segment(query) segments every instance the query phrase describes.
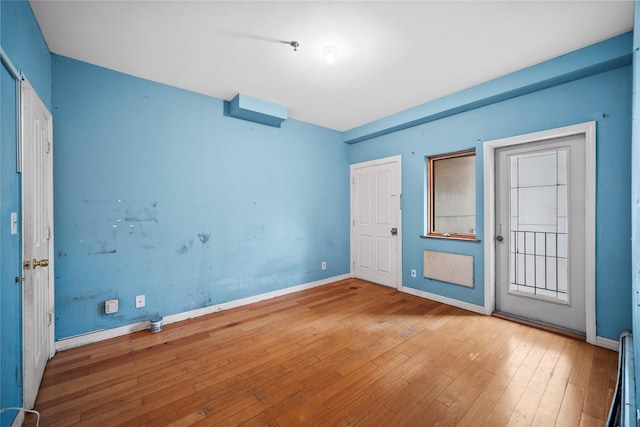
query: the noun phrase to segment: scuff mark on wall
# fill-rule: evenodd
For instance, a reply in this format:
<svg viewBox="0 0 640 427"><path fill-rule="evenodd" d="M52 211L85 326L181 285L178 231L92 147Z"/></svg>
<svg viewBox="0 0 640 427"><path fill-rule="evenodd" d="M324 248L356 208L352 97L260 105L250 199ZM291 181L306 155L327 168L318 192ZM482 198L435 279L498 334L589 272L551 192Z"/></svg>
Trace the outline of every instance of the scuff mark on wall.
<svg viewBox="0 0 640 427"><path fill-rule="evenodd" d="M180 254L184 254L188 252L193 246L193 240L191 239L187 242L189 243L184 244L177 249L177 253Z"/></svg>
<svg viewBox="0 0 640 427"><path fill-rule="evenodd" d="M114 232L110 239L105 239L97 238L95 239L98 247L94 252L94 245L88 243L88 255L97 254L111 254L116 253L117 243L116 234L117 232L114 228Z"/></svg>
<svg viewBox="0 0 640 427"><path fill-rule="evenodd" d="M135 203L129 203L125 211L125 221L132 222L158 222L157 217L157 201L151 201L148 205Z"/></svg>
<svg viewBox="0 0 640 427"><path fill-rule="evenodd" d="M75 296L71 298L72 301L76 301L91 300L96 300L97 296L96 294L92 294L88 295L80 296Z"/></svg>
<svg viewBox="0 0 640 427"><path fill-rule="evenodd" d="M113 254L117 253L117 250L113 249L111 250L106 250L95 252L95 254Z"/></svg>
<svg viewBox="0 0 640 427"><path fill-rule="evenodd" d="M210 235L205 233L200 233L197 235L199 239L203 245L210 239Z"/></svg>
<svg viewBox="0 0 640 427"><path fill-rule="evenodd" d="M157 201L146 202L136 201L130 201L118 199L114 208L113 204L113 200L95 200L84 198L83 200L86 205L93 206L101 211L108 210L112 210L112 218L118 218L113 221L119 222L123 221L130 222L157 222Z"/></svg>
<svg viewBox="0 0 640 427"><path fill-rule="evenodd" d="M107 216L109 232L103 229L94 229L92 238L86 239L86 244L87 255L97 255L114 254L123 250L127 253L127 248L132 244L131 238L135 239L135 248L152 249L156 247L155 242L149 241L150 237L145 227L152 227L158 224L157 211L158 202L156 200L134 201L123 199L111 199L101 200L84 198L83 201L91 213L89 217ZM118 242L123 239L122 245ZM79 243L85 243L82 239ZM58 256L66 256L66 254Z"/></svg>

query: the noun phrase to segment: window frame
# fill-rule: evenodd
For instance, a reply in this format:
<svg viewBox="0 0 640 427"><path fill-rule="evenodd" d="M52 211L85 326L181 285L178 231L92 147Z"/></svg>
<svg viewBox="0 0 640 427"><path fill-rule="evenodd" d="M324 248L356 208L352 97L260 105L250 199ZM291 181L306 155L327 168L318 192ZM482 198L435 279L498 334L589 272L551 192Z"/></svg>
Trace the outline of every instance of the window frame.
<svg viewBox="0 0 640 427"><path fill-rule="evenodd" d="M423 237L457 240L478 241L475 234L441 232L435 231L435 217L434 213L435 209L434 174L434 163L439 160L452 159L450 158L473 157L476 159L476 148L469 149L430 156L427 157L427 196L428 200L427 215L427 235ZM475 208L474 218L475 226L475 230L477 230L477 196L476 192L477 184L477 168L474 161L474 169L476 188L474 188Z"/></svg>

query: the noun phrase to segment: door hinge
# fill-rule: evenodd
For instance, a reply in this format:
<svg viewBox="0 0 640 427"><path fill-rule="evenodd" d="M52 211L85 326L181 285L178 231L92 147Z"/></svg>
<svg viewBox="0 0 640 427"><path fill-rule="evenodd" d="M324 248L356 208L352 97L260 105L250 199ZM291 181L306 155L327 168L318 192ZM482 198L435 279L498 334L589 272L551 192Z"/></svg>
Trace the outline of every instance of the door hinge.
<svg viewBox="0 0 640 427"><path fill-rule="evenodd" d="M401 192L400 197L400 210L402 210L403 200L403 196Z"/></svg>
<svg viewBox="0 0 640 427"><path fill-rule="evenodd" d="M352 184L355 185L355 178L352 178Z"/></svg>
<svg viewBox="0 0 640 427"><path fill-rule="evenodd" d="M355 271L355 261L352 261L352 267Z"/></svg>
<svg viewBox="0 0 640 427"><path fill-rule="evenodd" d="M52 322L52 313L47 313L48 317L48 325L46 326L51 326Z"/></svg>
<svg viewBox="0 0 640 427"><path fill-rule="evenodd" d="M47 227L47 240L50 240L51 236L51 228L49 227Z"/></svg>
<svg viewBox="0 0 640 427"><path fill-rule="evenodd" d="M46 153L50 153L51 149L51 142L47 141L49 142L47 142Z"/></svg>

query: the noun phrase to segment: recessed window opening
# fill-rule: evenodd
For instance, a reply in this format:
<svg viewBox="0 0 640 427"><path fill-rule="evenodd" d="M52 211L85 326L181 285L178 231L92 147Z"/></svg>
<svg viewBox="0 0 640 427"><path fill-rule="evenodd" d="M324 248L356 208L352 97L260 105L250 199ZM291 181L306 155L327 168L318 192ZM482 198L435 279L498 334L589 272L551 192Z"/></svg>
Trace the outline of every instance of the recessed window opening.
<svg viewBox="0 0 640 427"><path fill-rule="evenodd" d="M428 204L428 229L427 236L431 237L470 240L476 240L476 169L475 164L476 156L475 149L461 151L428 157L427 164L428 171L427 178Z"/></svg>

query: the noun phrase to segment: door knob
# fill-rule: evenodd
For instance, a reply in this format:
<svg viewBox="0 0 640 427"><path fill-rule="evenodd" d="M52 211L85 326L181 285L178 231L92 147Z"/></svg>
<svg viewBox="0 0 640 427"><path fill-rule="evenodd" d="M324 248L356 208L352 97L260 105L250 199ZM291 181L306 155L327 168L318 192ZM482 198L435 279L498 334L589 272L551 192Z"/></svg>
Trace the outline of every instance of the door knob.
<svg viewBox="0 0 640 427"><path fill-rule="evenodd" d="M496 238L496 239L498 242L502 242L504 240L503 236L499 235Z"/></svg>
<svg viewBox="0 0 640 427"><path fill-rule="evenodd" d="M44 259L40 260L33 259L32 264L33 268L40 267L46 267L50 264L49 263L48 259Z"/></svg>
<svg viewBox="0 0 640 427"><path fill-rule="evenodd" d="M46 267L50 264L49 263L48 259L44 259L40 260L33 259L32 261L26 260L28 261L24 261L23 265L23 269L26 270L34 269L37 267Z"/></svg>

